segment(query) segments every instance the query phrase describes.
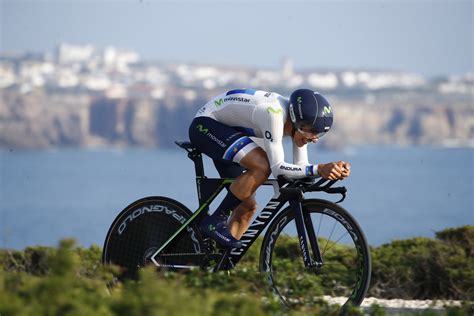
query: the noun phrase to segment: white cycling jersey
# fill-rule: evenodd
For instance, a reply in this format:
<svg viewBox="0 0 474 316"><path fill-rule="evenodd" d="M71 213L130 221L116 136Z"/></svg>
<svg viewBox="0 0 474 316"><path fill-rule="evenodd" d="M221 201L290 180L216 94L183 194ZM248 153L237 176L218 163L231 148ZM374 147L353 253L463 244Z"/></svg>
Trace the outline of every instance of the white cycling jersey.
<svg viewBox="0 0 474 316"><path fill-rule="evenodd" d="M317 165L308 164L307 144L299 148L293 141L293 164L285 162L282 142L284 130L284 125L287 119L288 113L288 99L276 93L258 90L246 89L241 90L233 90L217 96L204 105L197 113L196 117L203 116L211 118L226 125L245 130L246 134L263 140L263 144L262 148L266 151L269 161L273 176L283 175L289 178L301 178L309 176L317 175Z"/></svg>

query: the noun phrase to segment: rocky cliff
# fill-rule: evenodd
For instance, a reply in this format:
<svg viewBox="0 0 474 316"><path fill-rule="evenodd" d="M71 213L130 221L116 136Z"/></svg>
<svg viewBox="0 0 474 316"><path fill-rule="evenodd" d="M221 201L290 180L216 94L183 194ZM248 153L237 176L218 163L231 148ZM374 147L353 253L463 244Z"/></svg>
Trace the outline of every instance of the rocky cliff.
<svg viewBox="0 0 474 316"><path fill-rule="evenodd" d="M174 139L187 139L188 126L198 108L205 103L209 95L198 95L192 98L181 96L177 93L164 99L154 99L144 96L137 96L124 99L111 99L103 96L84 93L47 92L39 90L24 94L13 91L3 90L0 105L0 148L41 148L71 146L89 147L106 146L134 146L161 147L172 146ZM337 96L330 96L335 110L335 123L331 136L323 140L323 146L338 148L348 145L367 144L415 144L472 146L474 133L474 110L471 97L451 98L402 93L394 93L367 97L343 98Z"/></svg>

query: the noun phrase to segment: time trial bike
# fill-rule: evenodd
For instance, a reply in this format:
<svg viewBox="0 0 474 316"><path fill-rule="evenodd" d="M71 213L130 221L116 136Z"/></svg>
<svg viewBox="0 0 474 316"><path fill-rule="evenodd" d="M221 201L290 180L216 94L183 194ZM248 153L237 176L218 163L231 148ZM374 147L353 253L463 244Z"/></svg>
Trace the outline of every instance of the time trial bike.
<svg viewBox="0 0 474 316"><path fill-rule="evenodd" d="M188 157L194 162L199 208L193 213L180 202L166 197L156 196L140 199L127 206L114 220L107 234L103 249L103 263L121 266L119 279L135 278L139 269L150 264L165 270L178 270L200 268L216 271L229 270L235 267L250 247L267 227L260 249L259 269L275 292L286 305L313 300L317 297L339 297L344 306L361 304L368 290L371 273L371 259L366 239L359 225L350 213L337 204L343 201L346 195L346 187L333 187L336 181L308 179L288 180L283 178L267 180L264 184L274 187L274 194L266 206L258 213L241 239L241 248L227 249L219 247L214 241L202 235L199 229L199 222L208 215L209 206L224 188L228 188L234 179L210 178L205 176L202 155L190 142L175 142L188 152ZM343 195L341 199L335 203L322 199L304 198L304 193L321 192Z"/></svg>

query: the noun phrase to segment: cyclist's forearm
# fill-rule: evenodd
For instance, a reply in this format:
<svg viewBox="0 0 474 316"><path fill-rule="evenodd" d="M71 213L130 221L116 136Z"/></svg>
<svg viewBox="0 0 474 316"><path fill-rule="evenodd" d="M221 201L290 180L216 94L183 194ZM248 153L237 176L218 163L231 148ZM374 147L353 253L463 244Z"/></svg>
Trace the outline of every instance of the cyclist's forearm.
<svg viewBox="0 0 474 316"><path fill-rule="evenodd" d="M286 176L284 177L295 179L309 177L317 176L317 165L310 165L312 164L304 165L299 165L291 164L284 162L280 162L271 166L272 173L275 178L281 175Z"/></svg>
<svg viewBox="0 0 474 316"><path fill-rule="evenodd" d="M294 139L293 141L293 163L297 165L309 165L308 155L307 144L301 147L299 147L294 143Z"/></svg>
<svg viewBox="0 0 474 316"><path fill-rule="evenodd" d="M282 175L286 177L295 179L318 175L317 174L317 165L312 165L308 163L302 164L293 164L285 162L284 157L284 153L282 144L280 140L276 141L272 141L266 140L265 145L269 163L273 176L276 177Z"/></svg>

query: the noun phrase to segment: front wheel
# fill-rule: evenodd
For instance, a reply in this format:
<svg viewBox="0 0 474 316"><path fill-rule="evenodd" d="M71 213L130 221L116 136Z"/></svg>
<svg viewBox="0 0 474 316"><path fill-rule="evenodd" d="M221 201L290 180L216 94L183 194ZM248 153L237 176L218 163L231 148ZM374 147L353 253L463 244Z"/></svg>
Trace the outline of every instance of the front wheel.
<svg viewBox="0 0 474 316"><path fill-rule="evenodd" d="M328 201L316 199L302 200L302 206L305 224L308 233L311 229L316 237L323 263L320 267L309 268L305 267L296 229L293 209L289 207L282 211L275 219L270 226L262 244L260 263L260 269L266 276L270 284L286 305L290 306L294 304L310 304L322 298L327 301L345 306L350 305L360 305L366 294L370 283L371 263L369 248L364 235L354 218L340 206Z"/></svg>
<svg viewBox="0 0 474 316"><path fill-rule="evenodd" d="M182 204L172 199L164 197L149 197L137 201L126 207L116 218L108 231L103 250L103 263L119 266L121 271L119 279L136 278L138 269L148 264L152 264L151 257L193 214ZM159 264L158 268L171 269L187 268L201 265L203 260L204 252L201 234L195 224L189 224L156 258Z"/></svg>

